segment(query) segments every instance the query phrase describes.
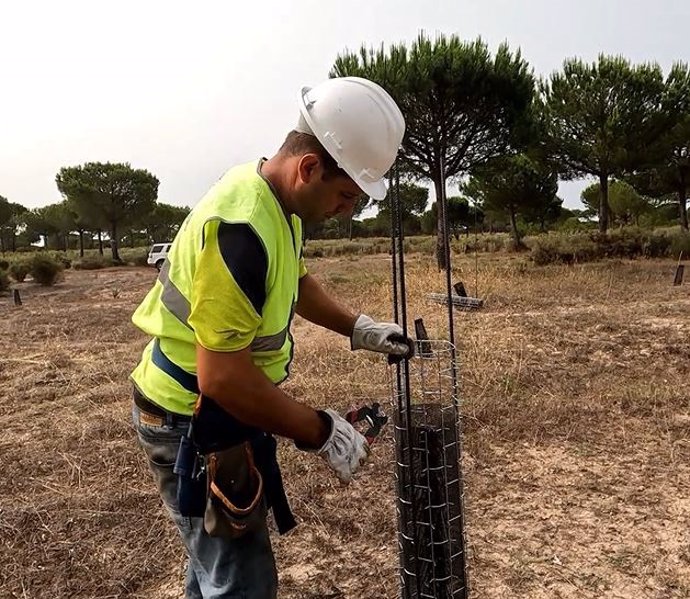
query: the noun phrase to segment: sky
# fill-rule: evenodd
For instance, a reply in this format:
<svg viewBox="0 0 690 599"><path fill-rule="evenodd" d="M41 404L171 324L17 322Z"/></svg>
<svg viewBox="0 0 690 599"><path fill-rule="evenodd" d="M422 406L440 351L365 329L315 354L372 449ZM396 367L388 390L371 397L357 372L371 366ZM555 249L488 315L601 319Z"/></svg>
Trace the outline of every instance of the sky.
<svg viewBox="0 0 690 599"><path fill-rule="evenodd" d="M675 60L690 61L690 2L686 0L423 0L350 0L346 3L323 0L265 0L261 2L144 0L109 2L61 0L15 2L0 0L0 195L31 208L61 201L54 179L59 168L91 161L126 162L154 173L160 180L159 201L193 207L208 189L230 166L274 153L296 120L299 88L323 81L338 54L361 46L411 42L422 29L429 35L454 33L467 40L482 37L493 51L504 40L514 49L519 48L538 76L549 76L569 56L594 61L599 53L622 54L634 62L658 61L666 73ZM561 183L559 193L568 208L579 207L579 194L586 182Z"/></svg>

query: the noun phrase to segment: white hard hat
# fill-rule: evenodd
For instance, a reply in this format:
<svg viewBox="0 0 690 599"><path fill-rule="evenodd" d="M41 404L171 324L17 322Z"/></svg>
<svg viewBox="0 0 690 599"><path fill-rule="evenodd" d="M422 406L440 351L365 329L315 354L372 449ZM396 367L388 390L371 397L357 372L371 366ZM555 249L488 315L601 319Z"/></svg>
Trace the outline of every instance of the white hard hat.
<svg viewBox="0 0 690 599"><path fill-rule="evenodd" d="M363 191L375 200L382 200L386 195L384 176L393 164L402 141L405 129L404 117L392 97L379 85L366 79L355 77L332 78L313 88L303 87L300 94L299 105L301 115L297 130L314 135L338 164L356 183Z"/></svg>

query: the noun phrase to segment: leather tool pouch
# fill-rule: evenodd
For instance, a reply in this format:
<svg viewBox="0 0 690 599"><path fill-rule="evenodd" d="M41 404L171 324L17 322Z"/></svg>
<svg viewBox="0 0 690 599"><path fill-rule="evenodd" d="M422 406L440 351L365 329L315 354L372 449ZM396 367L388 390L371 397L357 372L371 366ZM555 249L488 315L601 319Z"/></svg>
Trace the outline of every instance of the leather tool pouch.
<svg viewBox="0 0 690 599"><path fill-rule="evenodd" d="M264 526L267 515L267 509L263 494L263 477L255 465L253 453L250 443L246 443L208 454L206 458L208 484L206 506L204 516L204 527L209 535L230 538L237 538L248 532L257 530Z"/></svg>
<svg viewBox="0 0 690 599"><path fill-rule="evenodd" d="M258 434L257 429L243 425L230 415L211 399L201 395L196 406L190 429L195 451L201 456L205 464L205 483L203 508L204 528L209 535L234 539L264 526L267 516L267 503L264 497L264 479L255 461L254 451L250 440ZM195 500L195 508L199 507Z"/></svg>

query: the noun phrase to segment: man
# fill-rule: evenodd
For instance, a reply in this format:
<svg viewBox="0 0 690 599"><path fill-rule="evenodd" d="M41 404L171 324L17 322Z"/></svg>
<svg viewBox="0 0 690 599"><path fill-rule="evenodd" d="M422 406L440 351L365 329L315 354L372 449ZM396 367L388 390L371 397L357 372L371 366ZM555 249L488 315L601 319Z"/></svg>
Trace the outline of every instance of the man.
<svg viewBox="0 0 690 599"><path fill-rule="evenodd" d="M301 89L299 122L275 156L230 169L199 203L183 223L155 285L133 315L133 323L153 337L131 377L135 386L133 416L139 439L149 459L161 496L180 532L189 556L186 584L186 598L232 598L267 599L277 597L275 565L266 526L235 539L211 536L205 532L203 518L181 516L177 496L177 476L172 472L181 438L185 435L198 397L209 398L243 426L293 439L298 447L320 455L343 483L347 483L368 456L366 439L333 410L317 411L282 391L278 385L287 378L292 355L291 319L294 313L351 339L351 348L405 356L409 348L396 324L375 322L366 315L355 315L326 294L317 281L307 272L302 255L302 223L313 223L351 212L363 193L380 200L387 194L383 177L393 164L404 133L404 118L394 101L380 86L360 78L331 79L312 89Z"/></svg>

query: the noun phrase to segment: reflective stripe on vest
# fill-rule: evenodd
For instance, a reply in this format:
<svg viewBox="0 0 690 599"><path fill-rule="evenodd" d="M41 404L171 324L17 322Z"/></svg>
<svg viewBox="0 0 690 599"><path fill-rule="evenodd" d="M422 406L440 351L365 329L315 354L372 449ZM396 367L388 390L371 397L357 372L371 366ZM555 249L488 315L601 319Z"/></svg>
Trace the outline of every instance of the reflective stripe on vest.
<svg viewBox="0 0 690 599"><path fill-rule="evenodd" d="M170 262L166 259L160 271L158 279L163 284L163 291L161 296L161 300L165 307L181 322L189 328L188 319L191 312L190 303L169 278Z"/></svg>
<svg viewBox="0 0 690 599"><path fill-rule="evenodd" d="M170 262L166 259L159 274L158 279L163 286L163 291L161 297L162 302L169 311L181 322L189 328L188 320L191 310L189 302L169 278ZM289 322L287 327L275 334L267 336L257 337L253 340L250 346L251 351L260 352L281 350L286 340L289 326Z"/></svg>
<svg viewBox="0 0 690 599"><path fill-rule="evenodd" d="M280 350L284 344L287 336L288 328L286 327L281 331L273 335L261 337L257 337L251 342L250 349L256 352Z"/></svg>
<svg viewBox="0 0 690 599"><path fill-rule="evenodd" d="M197 377L193 374L186 371L174 363L165 355L160 347L160 340L156 337L152 350L151 359L154 364L177 382L184 388L192 393L199 394L199 390Z"/></svg>

